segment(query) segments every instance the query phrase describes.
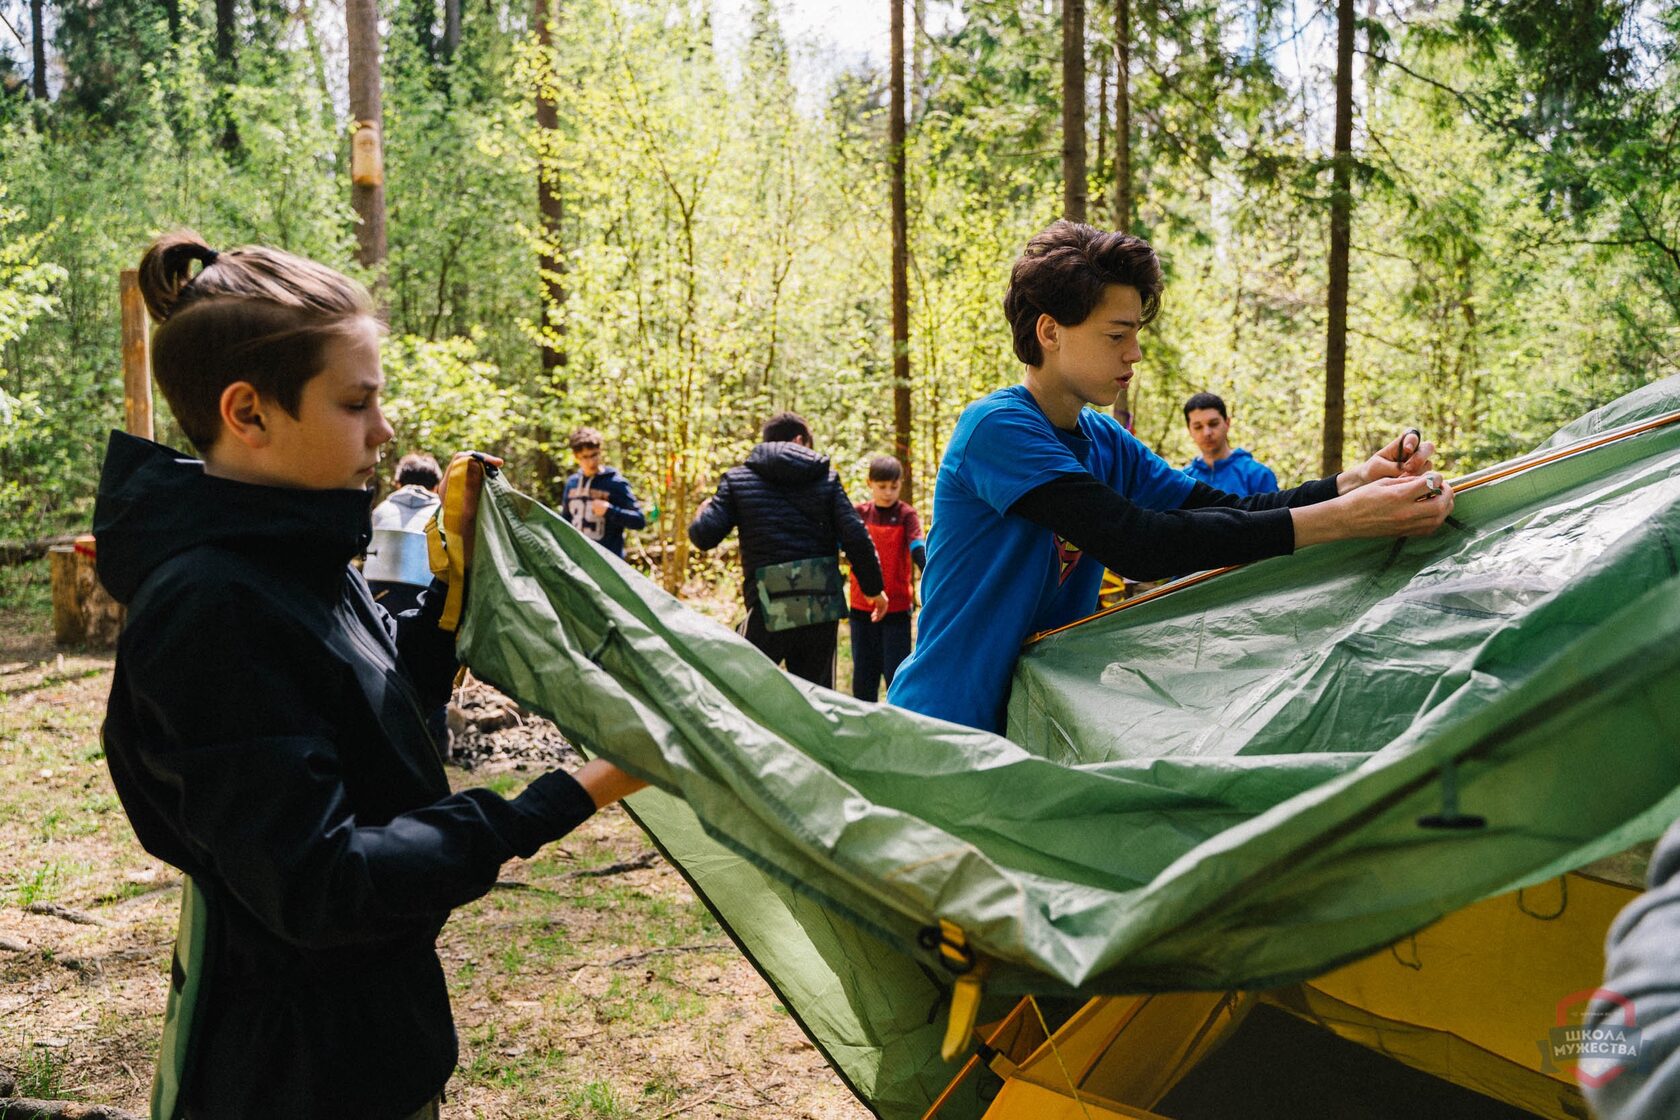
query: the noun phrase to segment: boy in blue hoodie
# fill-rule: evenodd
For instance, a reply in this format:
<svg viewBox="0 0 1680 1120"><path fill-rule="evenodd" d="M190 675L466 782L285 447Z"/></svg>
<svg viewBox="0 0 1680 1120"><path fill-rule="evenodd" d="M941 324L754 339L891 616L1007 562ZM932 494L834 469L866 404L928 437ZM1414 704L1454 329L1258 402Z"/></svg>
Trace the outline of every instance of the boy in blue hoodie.
<svg viewBox="0 0 1680 1120"><path fill-rule="evenodd" d="M1239 497L1276 492L1279 487L1274 473L1258 461L1246 449L1230 447L1230 424L1225 402L1213 393L1199 392L1187 400L1183 407L1187 430L1201 452L1183 468L1190 477L1213 488Z"/></svg>
<svg viewBox="0 0 1680 1120"><path fill-rule="evenodd" d="M624 556L624 531L646 528L647 519L628 481L614 468L603 464L603 435L593 428L582 427L572 433L568 442L577 468L564 483L561 508L568 521L584 535L618 557Z"/></svg>

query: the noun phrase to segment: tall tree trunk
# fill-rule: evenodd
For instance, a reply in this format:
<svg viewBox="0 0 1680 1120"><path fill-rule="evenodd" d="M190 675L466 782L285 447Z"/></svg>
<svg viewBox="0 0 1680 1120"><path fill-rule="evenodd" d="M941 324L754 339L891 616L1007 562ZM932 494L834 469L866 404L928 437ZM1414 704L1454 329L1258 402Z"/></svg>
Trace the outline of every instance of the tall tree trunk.
<svg viewBox="0 0 1680 1120"><path fill-rule="evenodd" d="M1114 224L1118 230L1130 230L1134 222L1134 205L1131 151L1131 115L1129 91L1129 76L1131 57L1131 21L1130 0L1115 0L1116 81L1115 85L1114 184Z"/></svg>
<svg viewBox="0 0 1680 1120"><path fill-rule="evenodd" d="M236 18L235 0L215 0L215 52L217 81L226 87L235 81L237 73L237 59L235 42ZM239 148L239 138L236 125L229 110L229 98L225 87L217 96L218 109L225 119L220 144L224 150L231 152Z"/></svg>
<svg viewBox="0 0 1680 1120"><path fill-rule="evenodd" d="M1085 16L1085 0L1062 0L1062 75L1063 79L1062 134L1062 165L1064 184L1064 218L1084 223L1087 213L1087 185L1084 28Z"/></svg>
<svg viewBox="0 0 1680 1120"><path fill-rule="evenodd" d="M349 79L349 108L354 121L370 123L375 130L383 154L382 95L377 0L345 0ZM357 229L358 260L364 267L380 271L375 286L383 289L383 264L387 255L386 220L383 184L360 184L352 183L352 204L359 218Z"/></svg>
<svg viewBox="0 0 1680 1120"><path fill-rule="evenodd" d="M1113 224L1116 230L1130 231L1133 225L1133 194L1131 148L1131 121L1129 79L1132 34L1130 0L1115 0L1115 87ZM1132 412L1128 385L1122 387L1111 409L1118 419Z"/></svg>
<svg viewBox="0 0 1680 1120"><path fill-rule="evenodd" d="M452 61L460 43L461 31L461 0L444 0L444 27L442 45L443 57L445 61Z"/></svg>
<svg viewBox="0 0 1680 1120"><path fill-rule="evenodd" d="M1337 52L1328 288L1326 360L1322 471L1326 476L1341 471L1344 451L1347 308L1352 199L1351 189L1352 153L1351 149L1354 24L1354 0L1337 0Z"/></svg>
<svg viewBox="0 0 1680 1120"><path fill-rule="evenodd" d="M44 102L48 100L44 27L44 0L30 0L32 77L32 96L38 101Z"/></svg>
<svg viewBox="0 0 1680 1120"><path fill-rule="evenodd" d="M235 63L235 13L234 0L215 0L215 57L224 74L224 79L232 74Z"/></svg>
<svg viewBox="0 0 1680 1120"><path fill-rule="evenodd" d="M902 495L905 502L914 502L914 474L911 447L912 420L909 349L908 236L907 224L904 23L903 0L890 0L891 12L889 159L891 200L893 397L895 441L895 453L904 466Z"/></svg>
<svg viewBox="0 0 1680 1120"><path fill-rule="evenodd" d="M543 323L552 323L556 334L564 334L562 313L567 296L564 284L565 262L561 247L563 204L557 181L558 171L553 165L549 144L559 129L557 103L544 93L544 84L539 84L536 105L536 121L539 135L538 198L541 223L541 243L538 262L543 291ZM555 0L534 0L533 21L544 68L553 77L552 31L557 14ZM563 372L568 363L566 351L558 339L541 345L541 362L543 370L557 388L563 387Z"/></svg>
<svg viewBox="0 0 1680 1120"><path fill-rule="evenodd" d="M320 117L323 125L330 131L337 131L336 111L333 106L331 90L324 53L319 33L315 25L315 11L308 0L298 0L297 16L304 30L306 47L317 92ZM343 164L341 158L335 168Z"/></svg>
<svg viewBox="0 0 1680 1120"><path fill-rule="evenodd" d="M927 68L926 0L912 0L913 25L911 29L911 90L910 121L921 121L925 111Z"/></svg>
<svg viewBox="0 0 1680 1120"><path fill-rule="evenodd" d="M1095 162L1096 172L1099 182L1108 169L1107 139L1109 131L1109 68L1107 54L1099 52L1097 58L1099 99L1097 126L1095 130L1096 144ZM1102 211L1105 200L1100 189L1091 203L1093 218Z"/></svg>
<svg viewBox="0 0 1680 1120"><path fill-rule="evenodd" d="M428 61L435 61L437 53L437 42L433 32L435 14L435 5L432 0L413 0L410 13L416 43Z"/></svg>

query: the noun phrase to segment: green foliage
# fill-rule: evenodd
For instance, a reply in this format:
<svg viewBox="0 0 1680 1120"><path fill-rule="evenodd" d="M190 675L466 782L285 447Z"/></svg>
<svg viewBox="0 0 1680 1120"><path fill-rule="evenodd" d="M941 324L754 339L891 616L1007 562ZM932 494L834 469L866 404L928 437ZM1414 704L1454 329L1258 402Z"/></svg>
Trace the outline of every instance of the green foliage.
<svg viewBox="0 0 1680 1120"><path fill-rule="evenodd" d="M66 1099L65 1073L67 1064L56 1046L27 1045L21 1066L16 1072L14 1091L18 1096L39 1100Z"/></svg>
<svg viewBox="0 0 1680 1120"><path fill-rule="evenodd" d="M17 514L33 505L25 488L27 467L49 454L53 439L52 422L39 390L25 387L19 374L7 366L18 364L16 342L24 336L32 321L51 313L58 305L51 288L66 277L62 266L40 260L39 250L52 228L29 234L17 228L28 218L23 209L5 206L5 185L0 183L0 519L10 523Z"/></svg>
<svg viewBox="0 0 1680 1120"><path fill-rule="evenodd" d="M519 433L521 405L513 390L502 383L499 368L481 357L475 337L451 337L435 341L410 334L388 339L382 354L387 379L384 412L396 432L391 448L395 455L428 450L443 462L456 450L477 449L492 452L516 464L528 461L532 448Z"/></svg>
<svg viewBox="0 0 1680 1120"><path fill-rule="evenodd" d="M770 410L806 412L845 482L858 486L865 457L892 444L885 79L867 68L841 72L817 98L796 88L791 49L770 0L747 4L745 41L720 53L707 4L678 0L571 0L554 6L552 44L540 49L527 4L467 5L459 48L446 59L431 0L390 0L383 72L390 257L375 282L392 326L385 350L396 452L480 447L503 454L516 481L551 497L568 466L564 435L583 422L606 432L609 457L664 516L640 537L670 585L717 574L689 557L684 526L721 471L741 458ZM1523 449L1577 412L1675 368L1680 344L1680 70L1674 13L1620 0L1471 0L1460 7L1383 10L1362 22L1347 419L1351 456L1415 422L1440 441L1449 469L1471 468ZM191 224L216 244L276 243L354 273L346 124L332 102L337 82L310 9L238 4L235 68L214 62L212 5L114 0L68 0L59 7L64 96L48 107L0 95L0 512L10 537L86 524L106 430L122 420L117 279L159 230ZM1292 479L1316 470L1322 404L1329 73L1304 47L1324 19L1268 0L1134 0L1131 85L1137 226L1162 252L1169 288L1132 393L1140 437L1179 463L1191 455L1177 404L1198 388L1223 392L1234 406L1239 440ZM1060 211L1058 9L1032 0L960 0L945 27L928 31L909 135L913 469L924 511L943 444L967 402L1020 376L999 306L1011 260ZM1112 223L1112 168L1091 162L1092 221ZM535 204L539 176L560 195L560 226L545 230ZM564 298L547 306L537 260L557 255ZM1092 57L1112 51L1113 22L1091 9ZM558 106L558 129L535 127L539 92ZM159 438L179 443L161 406Z"/></svg>

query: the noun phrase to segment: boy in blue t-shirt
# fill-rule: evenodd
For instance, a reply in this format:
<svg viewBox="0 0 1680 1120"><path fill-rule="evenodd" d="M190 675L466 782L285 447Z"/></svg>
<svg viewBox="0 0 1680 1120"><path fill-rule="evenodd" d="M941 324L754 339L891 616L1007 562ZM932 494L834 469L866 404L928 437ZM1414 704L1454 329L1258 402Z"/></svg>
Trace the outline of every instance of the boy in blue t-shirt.
<svg viewBox="0 0 1680 1120"><path fill-rule="evenodd" d="M1104 413L1125 386L1142 355L1138 333L1158 312L1162 283L1160 264L1147 241L1060 220L1031 239L1013 269L1004 307L1025 372L1022 383L993 393L968 407L959 419L938 473L917 648L893 680L887 699L899 706L973 727L1002 731L1014 660L1027 637L1092 613L1104 566L1143 580L1257 560L1333 539L1428 535L1452 512L1452 490L1428 468L1433 445L1407 433L1358 468L1288 490L1242 498L1212 489L1170 466Z"/></svg>

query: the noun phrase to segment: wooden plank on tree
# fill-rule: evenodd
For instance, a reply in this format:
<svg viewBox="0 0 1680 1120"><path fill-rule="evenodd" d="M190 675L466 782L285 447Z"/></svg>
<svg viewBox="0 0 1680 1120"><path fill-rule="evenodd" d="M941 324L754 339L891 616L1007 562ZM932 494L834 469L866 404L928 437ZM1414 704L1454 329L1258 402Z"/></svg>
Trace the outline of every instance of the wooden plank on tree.
<svg viewBox="0 0 1680 1120"><path fill-rule="evenodd" d="M148 315L140 290L137 270L122 270L120 277L122 328L122 356L124 373L125 431L149 440L154 436Z"/></svg>

